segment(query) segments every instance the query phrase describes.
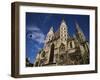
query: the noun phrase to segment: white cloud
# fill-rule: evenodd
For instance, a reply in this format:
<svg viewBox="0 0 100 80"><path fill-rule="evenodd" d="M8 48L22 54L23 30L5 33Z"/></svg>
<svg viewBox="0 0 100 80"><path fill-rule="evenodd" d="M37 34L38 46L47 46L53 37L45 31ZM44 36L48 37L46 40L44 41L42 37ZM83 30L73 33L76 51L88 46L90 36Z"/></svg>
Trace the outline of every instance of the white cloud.
<svg viewBox="0 0 100 80"><path fill-rule="evenodd" d="M44 43L44 40L45 36L41 30L37 27L28 27L27 29L30 33L27 34L28 38L31 38L33 40L39 43L39 44ZM31 36L32 37L30 37L30 36Z"/></svg>
<svg viewBox="0 0 100 80"><path fill-rule="evenodd" d="M35 26L34 27L30 26L31 27L27 27L27 30L32 31L40 31L40 29Z"/></svg>
<svg viewBox="0 0 100 80"><path fill-rule="evenodd" d="M38 49L39 52L41 49L42 48L38 45L36 44L33 46Z"/></svg>

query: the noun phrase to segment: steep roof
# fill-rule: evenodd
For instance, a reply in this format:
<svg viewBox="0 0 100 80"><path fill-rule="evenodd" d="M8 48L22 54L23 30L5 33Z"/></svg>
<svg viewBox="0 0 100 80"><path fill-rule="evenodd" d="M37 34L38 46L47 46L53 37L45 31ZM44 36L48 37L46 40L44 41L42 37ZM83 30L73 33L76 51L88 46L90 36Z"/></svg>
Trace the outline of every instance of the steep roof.
<svg viewBox="0 0 100 80"><path fill-rule="evenodd" d="M60 29L58 29L54 34L53 40L60 38Z"/></svg>

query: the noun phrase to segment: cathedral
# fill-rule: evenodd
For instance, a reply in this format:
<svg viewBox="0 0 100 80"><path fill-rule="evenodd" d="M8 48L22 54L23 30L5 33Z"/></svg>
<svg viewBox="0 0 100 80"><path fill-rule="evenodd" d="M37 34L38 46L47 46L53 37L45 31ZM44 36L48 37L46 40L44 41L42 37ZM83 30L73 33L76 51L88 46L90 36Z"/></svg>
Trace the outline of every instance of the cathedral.
<svg viewBox="0 0 100 80"><path fill-rule="evenodd" d="M34 62L34 66L49 66L64 65L76 65L89 64L89 42L87 41L85 36L78 23L75 23L76 27L76 29L74 30L76 30L75 34L72 35L74 36L70 36L70 34L68 32L68 27L65 21L66 20L62 20L62 21L59 28L56 32L53 31L53 27L52 26L47 34L46 39L45 37L44 47L38 52Z"/></svg>

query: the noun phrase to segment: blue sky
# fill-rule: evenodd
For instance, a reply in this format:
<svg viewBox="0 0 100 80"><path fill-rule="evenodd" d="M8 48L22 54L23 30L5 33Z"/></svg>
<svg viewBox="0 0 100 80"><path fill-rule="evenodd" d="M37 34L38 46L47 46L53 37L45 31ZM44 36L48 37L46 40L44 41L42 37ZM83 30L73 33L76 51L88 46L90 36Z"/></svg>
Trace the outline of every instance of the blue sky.
<svg viewBox="0 0 100 80"><path fill-rule="evenodd" d="M74 33L75 35L75 22L77 22L85 35L87 40L89 41L89 15L73 15L69 14L71 15L67 14L55 14L51 13L53 14L49 13L51 14L47 13L32 13L26 12L26 57L30 58L30 62L33 63L35 59L36 55L43 46L44 44L44 40L46 36L46 35L51 27L52 25L54 29L54 31L58 31L56 30L58 29L60 25L62 20L64 19L66 23L68 26L68 32L70 35L71 37Z"/></svg>

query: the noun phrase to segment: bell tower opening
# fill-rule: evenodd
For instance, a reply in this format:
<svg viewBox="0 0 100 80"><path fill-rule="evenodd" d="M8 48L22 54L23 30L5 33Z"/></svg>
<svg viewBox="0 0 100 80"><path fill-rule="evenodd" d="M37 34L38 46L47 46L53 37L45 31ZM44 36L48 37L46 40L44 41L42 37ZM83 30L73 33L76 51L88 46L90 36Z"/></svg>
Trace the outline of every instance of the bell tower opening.
<svg viewBox="0 0 100 80"><path fill-rule="evenodd" d="M52 44L51 47L49 60L49 63L53 63L54 55L54 44Z"/></svg>

